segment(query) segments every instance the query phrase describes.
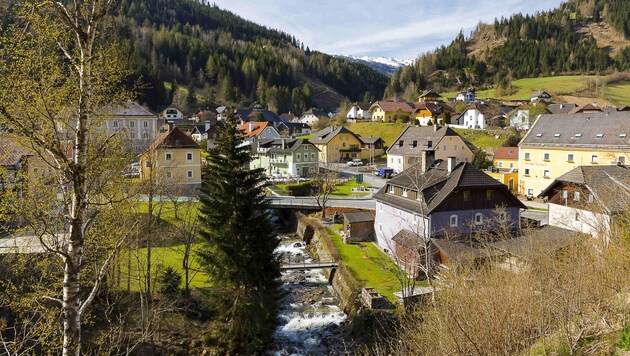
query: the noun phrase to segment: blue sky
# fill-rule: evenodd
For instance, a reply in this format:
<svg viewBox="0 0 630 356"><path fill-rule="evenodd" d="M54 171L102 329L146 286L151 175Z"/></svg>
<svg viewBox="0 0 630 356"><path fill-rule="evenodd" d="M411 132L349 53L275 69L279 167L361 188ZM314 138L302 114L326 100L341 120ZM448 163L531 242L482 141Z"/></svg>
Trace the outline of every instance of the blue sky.
<svg viewBox="0 0 630 356"><path fill-rule="evenodd" d="M313 49L332 54L380 56L413 59L421 53L431 50L440 45L449 43L461 29L467 36L480 21L492 22L495 17L508 16L518 12L531 14L537 11L545 11L556 7L563 1L559 0L402 0L366 0L362 1L350 0L211 0L216 4L254 22L290 33Z"/></svg>

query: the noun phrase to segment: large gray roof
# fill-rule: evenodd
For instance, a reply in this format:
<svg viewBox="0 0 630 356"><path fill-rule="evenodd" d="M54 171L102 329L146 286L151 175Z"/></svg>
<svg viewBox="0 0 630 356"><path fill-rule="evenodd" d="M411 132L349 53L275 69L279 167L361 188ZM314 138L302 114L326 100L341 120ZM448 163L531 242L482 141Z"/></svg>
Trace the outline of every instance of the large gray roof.
<svg viewBox="0 0 630 356"><path fill-rule="evenodd" d="M566 114L570 112L577 107L577 105L573 103L562 103L558 104L551 104L547 106L547 110L552 114Z"/></svg>
<svg viewBox="0 0 630 356"><path fill-rule="evenodd" d="M125 101L116 105L103 108L106 116L114 117L119 118L126 118L124 117L132 118L141 117L154 118L157 116L136 102L132 101Z"/></svg>
<svg viewBox="0 0 630 356"><path fill-rule="evenodd" d="M357 136L353 132L342 126L331 126L323 129L314 133L309 141L315 144L327 143L331 141L338 133L348 133Z"/></svg>
<svg viewBox="0 0 630 356"><path fill-rule="evenodd" d="M630 206L630 167L619 165L605 165L601 166L579 166L557 178L554 182L541 193L541 197L551 195L556 185L564 183L570 183L586 187L603 206L610 212L622 212L627 211Z"/></svg>
<svg viewBox="0 0 630 356"><path fill-rule="evenodd" d="M612 113L594 112L595 113L541 115L534 123L527 134L520 143L518 147L542 147L551 148L556 147L569 148L573 147L630 149L630 112L616 112Z"/></svg>
<svg viewBox="0 0 630 356"><path fill-rule="evenodd" d="M271 150L268 152L279 153L291 153L298 149L302 144L312 145L308 140L300 139L296 139L278 138L280 139L261 140L257 142L257 147L264 148L268 148Z"/></svg>
<svg viewBox="0 0 630 356"><path fill-rule="evenodd" d="M442 127L435 131L436 126L422 126L424 127L408 126L392 144L387 151L388 154L397 155L419 155L426 149L429 141L432 141L432 147L436 147L441 139L446 136L459 136L456 132L449 127ZM471 143L462 137L462 141L473 151L477 148ZM412 147L415 140L417 144L416 147ZM399 145L399 141L403 141L403 146Z"/></svg>

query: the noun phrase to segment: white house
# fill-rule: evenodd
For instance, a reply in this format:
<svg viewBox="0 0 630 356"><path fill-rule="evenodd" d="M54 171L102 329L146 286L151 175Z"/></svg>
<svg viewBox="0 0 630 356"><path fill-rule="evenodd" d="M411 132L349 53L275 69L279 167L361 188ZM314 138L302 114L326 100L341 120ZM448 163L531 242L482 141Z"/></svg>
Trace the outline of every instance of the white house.
<svg viewBox="0 0 630 356"><path fill-rule="evenodd" d="M371 120L371 113L369 110L371 105L368 103L359 102L355 102L349 110L346 116L347 122L355 122L364 120L369 121Z"/></svg>
<svg viewBox="0 0 630 356"><path fill-rule="evenodd" d="M532 102L537 101L542 101L547 102L551 101L551 95L545 91L542 91L542 90L535 93L530 97L530 101Z"/></svg>
<svg viewBox="0 0 630 356"><path fill-rule="evenodd" d="M473 90L470 90L466 91L459 92L455 99L457 101L462 101L467 103L471 103L476 101L475 91Z"/></svg>
<svg viewBox="0 0 630 356"><path fill-rule="evenodd" d="M297 122L304 123L310 126L314 126L315 125L319 122L320 118L328 118L327 114L320 110L311 108L307 111L298 119L297 118Z"/></svg>
<svg viewBox="0 0 630 356"><path fill-rule="evenodd" d="M170 121L183 120L184 116L183 112L177 108L175 107L168 107L160 113L160 119L164 120L168 122Z"/></svg>
<svg viewBox="0 0 630 356"><path fill-rule="evenodd" d="M580 166L555 179L540 195L548 199L549 207L548 211L549 225L587 234L600 238L607 239L614 220L619 217L627 217L630 205L630 167L623 165L600 165L598 166Z"/></svg>
<svg viewBox="0 0 630 356"><path fill-rule="evenodd" d="M499 126L504 116L503 112L497 107L493 105L477 102L476 102L469 105L466 110L459 119L461 125L473 129L484 129L490 126Z"/></svg>
<svg viewBox="0 0 630 356"><path fill-rule="evenodd" d="M105 118L103 123L106 133L110 135L118 131L124 130L130 143L130 148L136 151L143 151L159 136L158 116L154 114L136 102L132 101L126 101L114 106L108 106L101 109L102 113Z"/></svg>

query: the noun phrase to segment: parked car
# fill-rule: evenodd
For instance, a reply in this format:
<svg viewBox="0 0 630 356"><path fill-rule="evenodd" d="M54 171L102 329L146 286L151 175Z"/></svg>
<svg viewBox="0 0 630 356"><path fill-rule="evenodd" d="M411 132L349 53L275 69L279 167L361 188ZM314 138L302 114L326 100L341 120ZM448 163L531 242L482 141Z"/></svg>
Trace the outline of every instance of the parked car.
<svg viewBox="0 0 630 356"><path fill-rule="evenodd" d="M390 168L381 168L377 170L373 173L377 176L385 178L392 178L390 177L394 175L394 170Z"/></svg>
<svg viewBox="0 0 630 356"><path fill-rule="evenodd" d="M282 174L279 172L273 172L272 174L272 178L274 178L278 179L282 178Z"/></svg>
<svg viewBox="0 0 630 356"><path fill-rule="evenodd" d="M362 160L358 159L353 159L346 164L349 166L362 166L363 164Z"/></svg>

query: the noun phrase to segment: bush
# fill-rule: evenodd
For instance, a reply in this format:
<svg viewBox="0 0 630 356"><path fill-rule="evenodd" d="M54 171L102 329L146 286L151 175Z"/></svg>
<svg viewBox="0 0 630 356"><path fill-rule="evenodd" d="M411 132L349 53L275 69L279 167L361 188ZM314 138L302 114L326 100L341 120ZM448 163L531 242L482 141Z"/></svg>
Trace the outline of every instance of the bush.
<svg viewBox="0 0 630 356"><path fill-rule="evenodd" d="M182 279L181 275L177 271L171 267L167 267L161 274L159 278L160 290L162 294L170 296L176 296L179 292Z"/></svg>

